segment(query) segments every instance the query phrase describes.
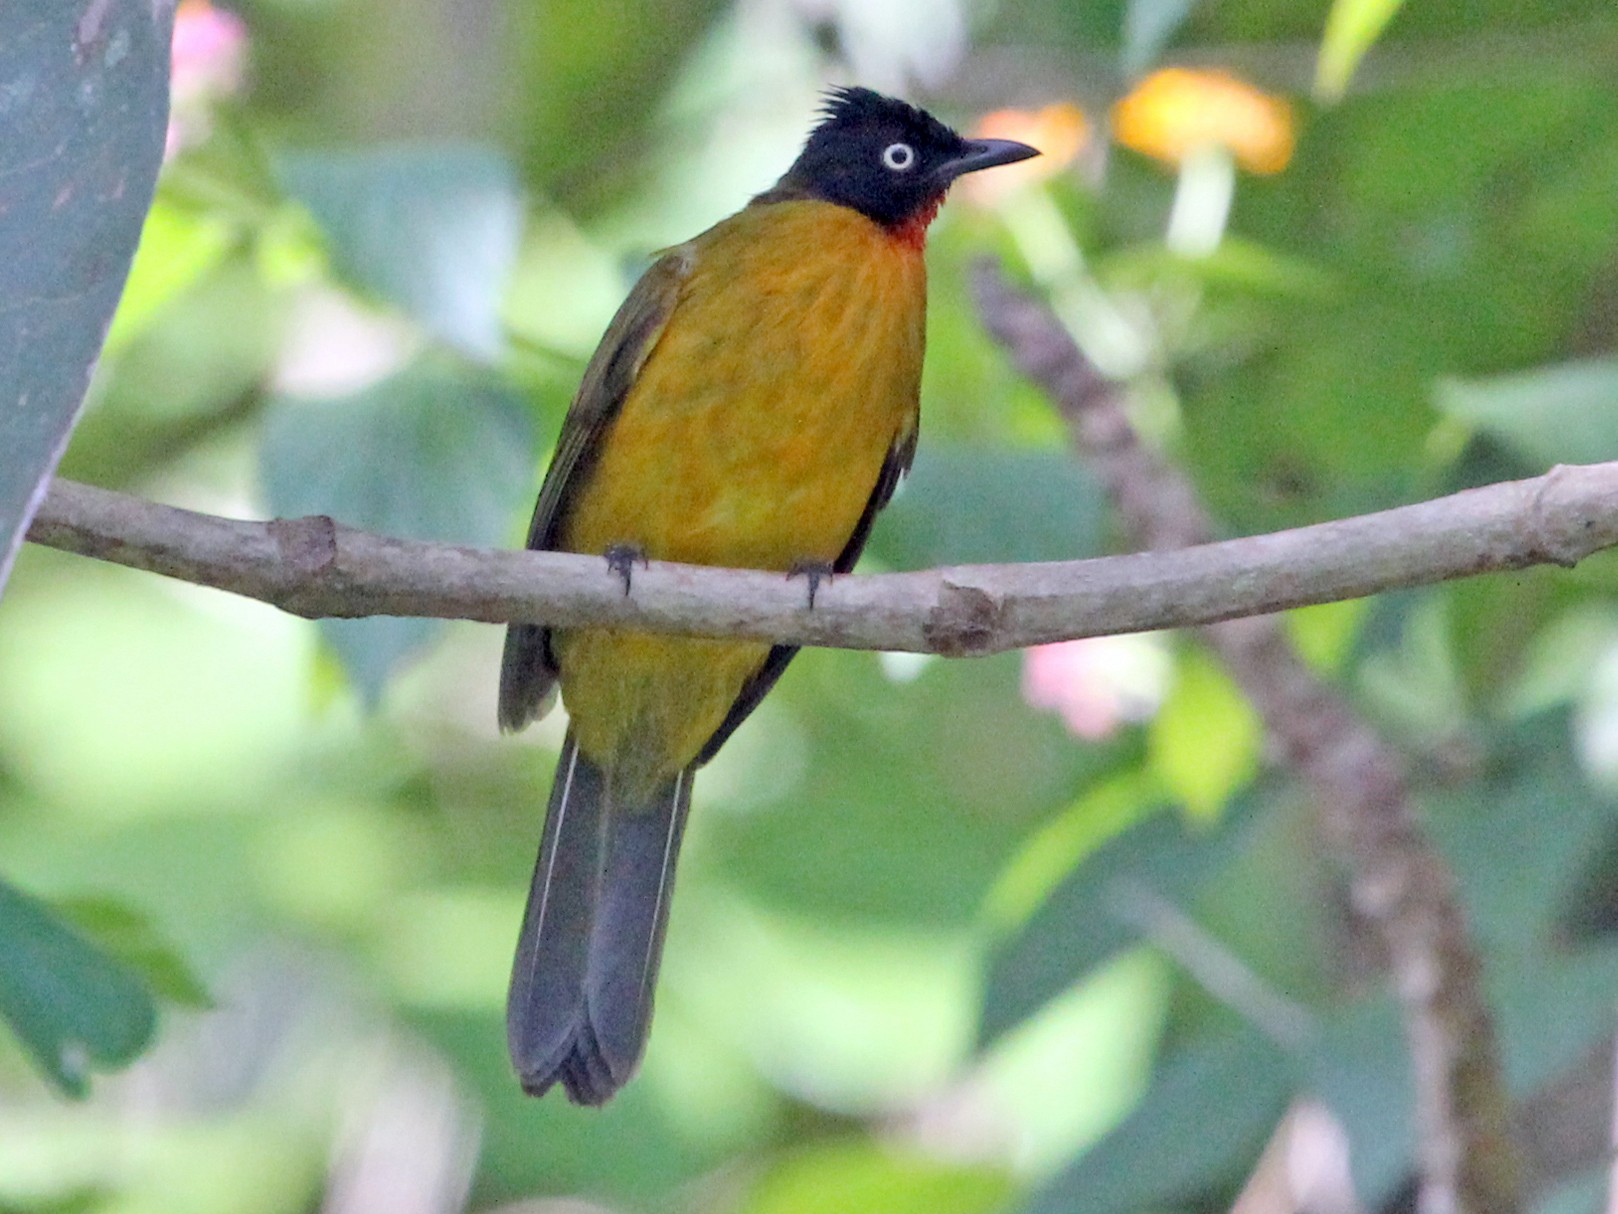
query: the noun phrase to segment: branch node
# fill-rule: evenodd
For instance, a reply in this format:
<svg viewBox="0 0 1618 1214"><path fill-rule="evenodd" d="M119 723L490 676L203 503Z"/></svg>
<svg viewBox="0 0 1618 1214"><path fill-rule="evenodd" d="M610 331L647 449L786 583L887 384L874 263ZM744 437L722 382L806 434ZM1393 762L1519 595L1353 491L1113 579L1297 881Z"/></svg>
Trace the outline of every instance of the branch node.
<svg viewBox="0 0 1618 1214"><path fill-rule="evenodd" d="M322 514L292 519L277 519L267 522L267 531L277 550L282 566L281 589L285 598L279 603L283 608L311 618L328 613L319 610L305 611L299 607L299 589L326 580L336 568L338 560L337 525L331 517Z"/></svg>
<svg viewBox="0 0 1618 1214"><path fill-rule="evenodd" d="M1577 470L1566 465L1557 464L1535 480L1524 527L1534 553L1545 560L1565 568L1573 568L1590 550L1589 540L1579 533L1593 530L1594 521L1587 516L1581 519L1568 519L1566 509L1558 510L1552 500Z"/></svg>
<svg viewBox="0 0 1618 1214"><path fill-rule="evenodd" d="M936 652L945 656L979 656L991 651L993 640L1002 627L1003 605L1001 599L979 587L954 582L945 577L941 582L937 602L922 625L923 636Z"/></svg>

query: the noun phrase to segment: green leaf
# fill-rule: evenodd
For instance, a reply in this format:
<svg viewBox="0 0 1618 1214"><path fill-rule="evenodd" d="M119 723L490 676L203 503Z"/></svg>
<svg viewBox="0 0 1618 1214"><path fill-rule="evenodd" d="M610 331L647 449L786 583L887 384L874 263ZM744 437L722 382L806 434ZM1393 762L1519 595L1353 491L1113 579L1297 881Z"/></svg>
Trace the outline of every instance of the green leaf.
<svg viewBox="0 0 1618 1214"><path fill-rule="evenodd" d="M144 913L109 898L83 897L56 901L55 909L127 968L140 975L153 993L178 1005L194 1009L211 1009L215 1003L204 985L173 945L163 939L155 926Z"/></svg>
<svg viewBox="0 0 1618 1214"><path fill-rule="evenodd" d="M20 540L66 444L133 256L161 159L167 123L171 5L141 0L108 0L100 4L0 5L0 183L0 410L0 585L4 584Z"/></svg>
<svg viewBox="0 0 1618 1214"><path fill-rule="evenodd" d="M1334 102L1342 97L1357 66L1401 7L1404 0L1335 0L1328 18L1317 65L1315 94L1321 101Z"/></svg>
<svg viewBox="0 0 1618 1214"><path fill-rule="evenodd" d="M1319 1034L1310 1041L1302 1061L1311 1089L1333 1110L1351 1143L1350 1163L1356 1191L1369 1208L1378 1209L1410 1172L1415 1131L1407 1046L1398 1005L1390 994L1381 993L1338 1010L1324 1020Z"/></svg>
<svg viewBox="0 0 1618 1214"><path fill-rule="evenodd" d="M166 305L219 263L230 249L235 236L231 223L220 215L179 207L159 195L147 216L125 288L105 344L109 354L126 347Z"/></svg>
<svg viewBox="0 0 1618 1214"><path fill-rule="evenodd" d="M110 1195L103 1189L86 1186L58 1195L25 1199L19 1203L12 1199L4 1208L6 1214L97 1214L105 1209Z"/></svg>
<svg viewBox="0 0 1618 1214"><path fill-rule="evenodd" d="M1537 1092L1580 1060L1599 1039L1612 1032L1612 1008L1618 1000L1618 946L1605 942L1573 952L1545 951L1504 964L1497 958L1489 983L1490 1002L1496 1013L1508 1088L1520 1098Z"/></svg>
<svg viewBox="0 0 1618 1214"><path fill-rule="evenodd" d="M1123 19L1121 55L1121 67L1125 77L1133 77L1143 72L1157 60L1168 43L1197 5L1198 0L1128 0Z"/></svg>
<svg viewBox="0 0 1618 1214"><path fill-rule="evenodd" d="M800 655L762 711L722 752L704 786L712 790L724 782L749 790L753 812L710 818L712 852L739 886L771 908L833 919L937 926L970 924L1025 828L1117 765L1129 742L1078 748L1056 719L1030 709L1021 699L1018 657L1003 655L970 663L934 661L910 681L890 679L870 656L815 650ZM917 847L925 844L925 861L917 863Z"/></svg>
<svg viewBox="0 0 1618 1214"><path fill-rule="evenodd" d="M500 380L485 372L423 359L392 376L350 396L335 398L276 398L267 410L260 470L272 511L281 517L321 513L353 526L397 536L485 546L501 543L535 487L534 428L522 400ZM373 704L396 667L437 633L439 621L394 617L321 621L322 630L365 698Z"/></svg>
<svg viewBox="0 0 1618 1214"><path fill-rule="evenodd" d="M150 1040L156 1025L156 1010L148 991L135 976L51 912L42 902L0 881L0 973L0 1013L47 1074L65 1092L78 1097L87 1093L90 1069L122 1066L141 1052Z"/></svg>
<svg viewBox="0 0 1618 1214"><path fill-rule="evenodd" d="M1445 413L1495 437L1538 465L1601 462L1618 458L1618 358L1607 357L1572 362L1479 380L1447 379L1438 386L1437 405Z"/></svg>
<svg viewBox="0 0 1618 1214"><path fill-rule="evenodd" d="M1264 736L1258 717L1230 676L1200 648L1186 647L1181 651L1171 692L1148 728L1148 751L1152 767L1162 778L1170 793L1196 818L1213 819L1229 799L1251 779L1257 767Z"/></svg>
<svg viewBox="0 0 1618 1214"><path fill-rule="evenodd" d="M871 552L893 568L927 568L943 564L984 563L1076 559L1100 554L1107 511L1104 495L1091 474L1063 452L953 447L923 446L900 492L874 528Z"/></svg>
<svg viewBox="0 0 1618 1214"><path fill-rule="evenodd" d="M522 202L514 172L504 158L491 149L474 145L444 144L336 152L302 152L285 156L278 167L286 189L309 210L328 237L334 269L352 284L398 306L433 333L472 356L489 362L500 355L505 345L500 310L504 286L516 256L522 221Z"/></svg>
<svg viewBox="0 0 1618 1214"><path fill-rule="evenodd" d="M1146 291L1184 289L1189 285L1209 292L1211 302L1227 305L1221 311L1231 312L1229 304L1250 301L1274 301L1283 304L1328 302L1341 296L1342 288L1336 277L1314 261L1234 235L1225 237L1213 252L1190 256L1175 251L1159 240L1126 246L1108 254L1097 266L1108 285Z"/></svg>
<svg viewBox="0 0 1618 1214"><path fill-rule="evenodd" d="M1024 1206L1024 1214L1126 1214L1208 1202L1224 1186L1234 1184L1251 1164L1293 1093L1293 1062L1284 1052L1248 1024L1226 1017L1219 1028L1168 1052L1143 1099L1123 1124L1046 1185Z"/></svg>
<svg viewBox="0 0 1618 1214"><path fill-rule="evenodd" d="M1210 832L1191 831L1179 815L1163 812L1145 818L1083 859L1012 938L997 945L991 954L979 1039L986 1045L1022 1022L1114 954L1139 939L1139 927L1131 916L1118 913L1118 898L1140 888L1182 907L1205 881L1232 857L1255 814L1257 799L1251 796L1240 799Z"/></svg>
<svg viewBox="0 0 1618 1214"><path fill-rule="evenodd" d="M849 1211L880 1211L884 1214L991 1214L1002 1209L1013 1188L1005 1172L985 1166L955 1164L866 1141L821 1143L782 1158L765 1174L740 1208L741 1214L844 1214Z"/></svg>
<svg viewBox="0 0 1618 1214"><path fill-rule="evenodd" d="M1548 712L1492 738L1484 777L1454 792L1432 798L1431 824L1437 839L1456 871L1472 930L1490 951L1531 955L1559 938L1562 920L1591 860L1618 826L1618 799L1592 786L1577 763L1568 711Z"/></svg>
<svg viewBox="0 0 1618 1214"><path fill-rule="evenodd" d="M253 266L241 257L229 257L168 298L148 323L139 319L120 347L109 337L96 392L59 467L60 475L117 488L133 488L153 473L163 475L180 453L211 445L208 440L257 415L280 350L291 297L270 292Z"/></svg>

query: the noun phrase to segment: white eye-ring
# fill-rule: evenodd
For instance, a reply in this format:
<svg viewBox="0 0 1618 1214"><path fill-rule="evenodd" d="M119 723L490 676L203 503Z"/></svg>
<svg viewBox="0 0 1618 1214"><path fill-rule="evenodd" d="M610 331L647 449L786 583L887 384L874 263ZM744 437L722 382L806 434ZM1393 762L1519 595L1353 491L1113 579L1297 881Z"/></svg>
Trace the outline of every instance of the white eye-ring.
<svg viewBox="0 0 1618 1214"><path fill-rule="evenodd" d="M907 171L913 166L916 160L916 154L913 148L905 143L899 142L887 146L882 153L882 162L888 169L896 171Z"/></svg>

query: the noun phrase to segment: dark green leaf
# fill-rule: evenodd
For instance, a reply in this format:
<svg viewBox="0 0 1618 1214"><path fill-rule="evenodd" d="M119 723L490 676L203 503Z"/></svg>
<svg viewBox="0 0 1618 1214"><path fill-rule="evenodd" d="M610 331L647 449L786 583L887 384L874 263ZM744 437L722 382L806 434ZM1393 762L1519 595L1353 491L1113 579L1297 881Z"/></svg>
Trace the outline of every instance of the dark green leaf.
<svg viewBox="0 0 1618 1214"><path fill-rule="evenodd" d="M1255 816L1257 798L1251 793L1239 797L1208 832L1195 831L1177 814L1164 811L1150 816L1088 855L1053 891L1016 936L997 945L991 953L984 1009L979 1030L980 1042L988 1043L1025 1020L1119 950L1137 941L1140 929L1133 916L1118 912L1118 899L1130 890L1143 890L1182 907L1206 879L1229 860Z"/></svg>
<svg viewBox="0 0 1618 1214"><path fill-rule="evenodd" d="M206 988L174 946L163 939L149 918L137 910L111 899L86 897L58 901L54 908L117 960L142 977L153 993L181 1006L197 1009L209 1009L215 1005Z"/></svg>
<svg viewBox="0 0 1618 1214"><path fill-rule="evenodd" d="M481 545L501 543L535 486L533 425L521 399L492 375L437 362L422 361L349 397L327 399L279 398L268 409L260 466L271 509L279 516L325 514L353 526L398 536ZM322 628L362 693L373 702L397 665L434 635L440 624L430 620L381 617L371 619L322 621Z"/></svg>
<svg viewBox="0 0 1618 1214"><path fill-rule="evenodd" d="M156 1025L156 1009L146 989L135 976L52 913L43 903L5 883L0 884L0 997L0 1013L47 1074L63 1091L79 1097L86 1093L91 1069L121 1066L146 1048Z"/></svg>
<svg viewBox="0 0 1618 1214"><path fill-rule="evenodd" d="M1491 1004L1496 1011L1508 1085L1519 1098L1536 1092L1580 1059L1599 1040L1613 1031L1613 1008L1618 1002L1618 946L1606 944L1567 954L1548 952L1497 965L1489 981Z"/></svg>
<svg viewBox="0 0 1618 1214"><path fill-rule="evenodd" d="M81 3L0 5L0 257L0 585L5 579L24 529L66 444L132 259L165 145L172 5L144 0L85 0Z"/></svg>
<svg viewBox="0 0 1618 1214"><path fill-rule="evenodd" d="M1414 1128L1408 1049L1398 1007L1391 995L1382 994L1343 1008L1325 1020L1317 1037L1309 1043L1302 1064L1314 1093L1326 1102L1345 1129L1351 1146L1350 1163L1357 1193L1370 1209L1380 1208L1409 1172L1413 1156Z"/></svg>
<svg viewBox="0 0 1618 1214"><path fill-rule="evenodd" d="M504 341L499 309L505 282L516 254L522 219L522 205L513 169L497 152L471 144L288 154L281 163L280 174L289 192L308 208L329 238L334 267L349 282L399 306L432 332L471 355L490 361L502 352Z"/></svg>
<svg viewBox="0 0 1618 1214"><path fill-rule="evenodd" d="M1489 763L1482 779L1433 800L1432 826L1456 871L1473 930L1491 951L1532 954L1553 940L1588 861L1618 824L1618 800L1593 787L1578 766L1567 711L1548 712L1491 740Z"/></svg>
<svg viewBox="0 0 1618 1214"><path fill-rule="evenodd" d="M1246 1023L1226 1017L1220 1028L1168 1052L1143 1099L1123 1124L1042 1188L1024 1208L1024 1214L1127 1214L1213 1200L1224 1186L1233 1186L1249 1167L1294 1090L1293 1063L1278 1047Z"/></svg>
<svg viewBox="0 0 1618 1214"><path fill-rule="evenodd" d="M934 446L923 445L901 492L877 523L872 540L872 552L893 568L911 569L950 564L1078 559L1100 554L1107 511L1103 495L1093 476L1068 456L1059 452Z"/></svg>

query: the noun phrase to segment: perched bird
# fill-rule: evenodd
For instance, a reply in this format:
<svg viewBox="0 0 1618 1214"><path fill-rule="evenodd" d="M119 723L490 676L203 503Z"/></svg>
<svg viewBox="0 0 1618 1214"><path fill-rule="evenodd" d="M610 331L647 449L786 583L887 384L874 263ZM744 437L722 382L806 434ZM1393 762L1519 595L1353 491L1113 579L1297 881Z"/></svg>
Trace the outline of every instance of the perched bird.
<svg viewBox="0 0 1618 1214"><path fill-rule="evenodd" d="M785 176L736 214L660 256L622 304L584 373L540 492L527 543L530 549L604 554L628 590L634 562L654 559L806 574L811 607L816 579L850 570L915 450L924 338L926 229L956 177L1038 154L1011 140L968 140L920 109L861 87L830 92L821 119ZM631 1078L645 1047L675 865L696 769L709 760L776 681L797 650L791 646L515 624L507 634L498 703L501 726L515 731L547 711L558 685L570 715L517 950L508 1001L508 1047L525 1090L539 1096L559 1081L576 1104L602 1105Z"/></svg>

